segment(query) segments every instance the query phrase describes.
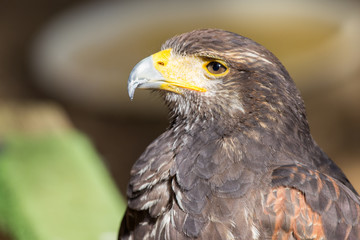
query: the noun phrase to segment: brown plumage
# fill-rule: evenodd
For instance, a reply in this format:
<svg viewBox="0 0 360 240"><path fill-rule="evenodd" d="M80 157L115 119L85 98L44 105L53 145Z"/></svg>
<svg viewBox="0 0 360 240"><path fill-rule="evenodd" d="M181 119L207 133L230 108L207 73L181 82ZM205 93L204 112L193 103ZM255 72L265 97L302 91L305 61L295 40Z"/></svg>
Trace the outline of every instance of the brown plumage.
<svg viewBox="0 0 360 240"><path fill-rule="evenodd" d="M182 34L167 41L162 47L163 51L138 64L152 71L150 79L145 70L134 69L129 79L129 94L133 95L135 88L147 88L159 90L169 108L171 115L171 126L149 146L133 166L128 191L128 208L122 223L119 239L291 239L360 239L359 210L360 199L358 195L343 173L335 164L317 145L311 137L303 103L298 90L286 70L274 55L260 45L249 39L230 32L212 29L205 29ZM151 60L154 65L149 67Z"/></svg>

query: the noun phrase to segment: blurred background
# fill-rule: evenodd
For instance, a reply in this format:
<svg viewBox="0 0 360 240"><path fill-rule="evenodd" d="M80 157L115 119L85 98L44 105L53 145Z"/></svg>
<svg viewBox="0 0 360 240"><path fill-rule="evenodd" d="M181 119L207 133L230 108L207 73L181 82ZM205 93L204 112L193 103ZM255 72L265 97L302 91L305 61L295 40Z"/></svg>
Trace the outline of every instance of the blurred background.
<svg viewBox="0 0 360 240"><path fill-rule="evenodd" d="M35 0L31 1L4 1L0 2L0 230L0 240L19 239L96 239L105 240L116 239L116 232L125 206L123 197L125 192L131 166L149 143L166 129L168 123L166 110L157 96L145 91L136 91L134 101L129 100L126 86L128 74L139 60L159 50L162 43L173 35L199 28L223 28L251 38L268 48L281 60L300 89L305 102L312 133L317 142L344 171L359 192L360 188L360 5L357 1L287 1L283 0L265 1L136 1Z"/></svg>

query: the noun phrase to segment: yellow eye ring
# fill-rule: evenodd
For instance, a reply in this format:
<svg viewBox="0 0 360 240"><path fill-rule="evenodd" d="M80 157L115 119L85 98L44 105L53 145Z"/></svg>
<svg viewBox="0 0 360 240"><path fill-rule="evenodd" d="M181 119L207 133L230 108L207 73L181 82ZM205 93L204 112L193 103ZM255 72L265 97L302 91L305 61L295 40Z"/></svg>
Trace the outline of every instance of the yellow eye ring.
<svg viewBox="0 0 360 240"><path fill-rule="evenodd" d="M213 76L218 77L225 76L229 71L229 70L225 63L221 61L217 60L210 60L212 61L207 61L203 64L203 68L207 71L207 73Z"/></svg>

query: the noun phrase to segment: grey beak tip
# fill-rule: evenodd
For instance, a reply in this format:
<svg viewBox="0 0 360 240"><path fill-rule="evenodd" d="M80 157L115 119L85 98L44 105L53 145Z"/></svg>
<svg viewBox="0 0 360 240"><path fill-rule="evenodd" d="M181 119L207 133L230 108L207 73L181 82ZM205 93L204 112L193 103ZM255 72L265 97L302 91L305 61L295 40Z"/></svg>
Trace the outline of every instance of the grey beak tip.
<svg viewBox="0 0 360 240"><path fill-rule="evenodd" d="M164 78L155 68L153 64L152 56L150 56L137 63L131 72L128 81L128 93L131 100L133 100L134 94L136 89L139 88L147 88L149 89L154 88L158 88L162 84L162 80L164 80Z"/></svg>
<svg viewBox="0 0 360 240"><path fill-rule="evenodd" d="M145 79L140 79L133 76L135 75L131 74L129 78L128 85L128 93L131 100L133 100L134 95L136 88L137 88L142 84L147 82L149 80Z"/></svg>
<svg viewBox="0 0 360 240"><path fill-rule="evenodd" d="M135 66L132 70L128 79L128 93L131 100L133 100L135 89L142 83L147 81L145 79L141 79L145 71L145 74L148 67L149 65L150 67L152 63L151 59L152 60L151 56L144 59L135 65Z"/></svg>
<svg viewBox="0 0 360 240"><path fill-rule="evenodd" d="M128 93L130 100L133 100L134 96L134 94L136 87L133 86L135 85L129 84L128 87Z"/></svg>

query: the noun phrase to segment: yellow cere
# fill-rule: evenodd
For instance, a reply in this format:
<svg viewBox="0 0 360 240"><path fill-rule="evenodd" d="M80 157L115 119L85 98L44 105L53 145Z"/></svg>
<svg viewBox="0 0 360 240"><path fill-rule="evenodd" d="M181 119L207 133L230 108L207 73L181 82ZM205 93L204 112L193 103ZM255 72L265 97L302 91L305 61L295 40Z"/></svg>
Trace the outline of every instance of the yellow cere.
<svg viewBox="0 0 360 240"><path fill-rule="evenodd" d="M179 93L179 88L183 88L196 91L203 92L207 92L206 88L203 87L205 83L201 80L205 79L199 74L202 74L200 70L203 63L198 57L190 56L180 56L175 54L171 54L171 49L167 49L156 53L152 55L154 66L164 77L167 80L159 87L162 89Z"/></svg>

